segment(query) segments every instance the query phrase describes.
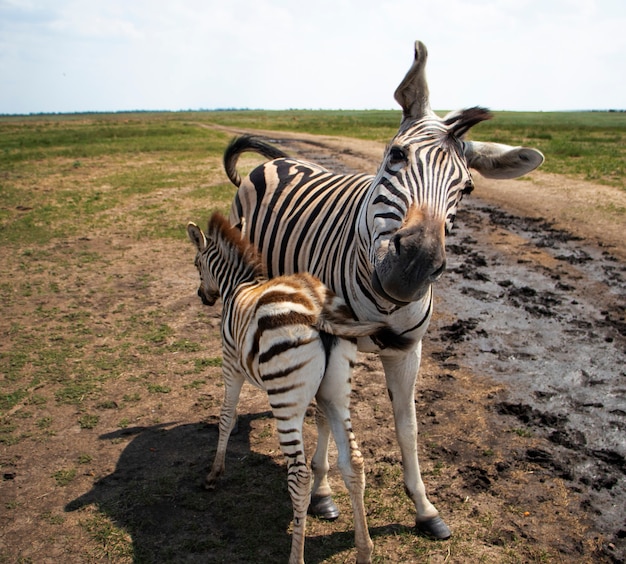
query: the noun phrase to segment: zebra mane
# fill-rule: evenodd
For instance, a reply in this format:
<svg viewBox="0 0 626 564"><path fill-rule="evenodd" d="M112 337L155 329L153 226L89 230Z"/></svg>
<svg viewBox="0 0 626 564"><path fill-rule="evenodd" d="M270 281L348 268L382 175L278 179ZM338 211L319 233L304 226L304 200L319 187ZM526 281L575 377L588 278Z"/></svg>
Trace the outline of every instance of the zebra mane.
<svg viewBox="0 0 626 564"><path fill-rule="evenodd" d="M233 252L239 261L244 264L253 276L258 277L265 277L265 270L262 264L260 254L256 248L240 230L235 227L231 226L227 219L219 212L214 212L209 220L207 231L207 236L217 244Z"/></svg>

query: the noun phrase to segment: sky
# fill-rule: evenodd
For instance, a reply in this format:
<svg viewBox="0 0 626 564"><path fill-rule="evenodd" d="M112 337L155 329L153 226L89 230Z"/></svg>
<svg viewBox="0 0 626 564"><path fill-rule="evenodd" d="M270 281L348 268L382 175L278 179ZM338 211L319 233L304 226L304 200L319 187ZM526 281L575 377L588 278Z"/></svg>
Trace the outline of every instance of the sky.
<svg viewBox="0 0 626 564"><path fill-rule="evenodd" d="M540 111L626 108L626 0L100 0L0 0L0 114L56 113L98 111L169 110L245 108L260 109L398 109L392 95L412 63L414 40L425 42L429 53L427 71L431 106L436 110L450 110L479 105L495 110Z"/></svg>

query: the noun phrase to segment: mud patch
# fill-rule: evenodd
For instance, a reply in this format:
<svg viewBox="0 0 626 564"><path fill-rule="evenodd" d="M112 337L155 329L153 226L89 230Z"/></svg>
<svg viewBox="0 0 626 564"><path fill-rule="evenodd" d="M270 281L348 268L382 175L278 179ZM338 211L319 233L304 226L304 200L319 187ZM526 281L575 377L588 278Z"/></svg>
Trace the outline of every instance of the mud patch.
<svg viewBox="0 0 626 564"><path fill-rule="evenodd" d="M443 278L437 289L443 297L437 304L440 312L459 317L453 324L435 321L430 338L445 342L445 362L456 361L505 383L508 388L494 408L499 415L517 421L521 433L545 438L548 443L519 453L520 460L537 465L565 482L581 495L581 504L592 522L614 543L620 544L623 558L624 550L620 538L625 525L622 508L626 502L624 420L623 409L626 399L626 344L623 327L626 301L625 267L605 249L587 245L578 237L555 228L545 219L519 217L473 199L457 217L458 230L448 247L452 276ZM472 286L458 285L459 276L461 281L472 280Z"/></svg>

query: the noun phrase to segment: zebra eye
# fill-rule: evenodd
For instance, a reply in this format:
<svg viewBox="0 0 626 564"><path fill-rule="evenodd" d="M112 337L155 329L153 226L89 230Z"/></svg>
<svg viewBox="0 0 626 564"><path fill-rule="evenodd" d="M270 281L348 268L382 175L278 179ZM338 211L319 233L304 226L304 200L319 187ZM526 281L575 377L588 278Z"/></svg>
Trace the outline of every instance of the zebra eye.
<svg viewBox="0 0 626 564"><path fill-rule="evenodd" d="M389 168L395 172L399 171L403 167L404 167L407 161L407 156L405 150L399 147L392 147L389 151L389 159L388 164Z"/></svg>
<svg viewBox="0 0 626 564"><path fill-rule="evenodd" d="M469 180L465 185L465 186L462 191L462 194L465 195L470 194L474 189L474 184L472 180Z"/></svg>
<svg viewBox="0 0 626 564"><path fill-rule="evenodd" d="M453 227L456 216L455 214L451 214L446 218L445 225L445 234L446 236L450 235L451 232Z"/></svg>

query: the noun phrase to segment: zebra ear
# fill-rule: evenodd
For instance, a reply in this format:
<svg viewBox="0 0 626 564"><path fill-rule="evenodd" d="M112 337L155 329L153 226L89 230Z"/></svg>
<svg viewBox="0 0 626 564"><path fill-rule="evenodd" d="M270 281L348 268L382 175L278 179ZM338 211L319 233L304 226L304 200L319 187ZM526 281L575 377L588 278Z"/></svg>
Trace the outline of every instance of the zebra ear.
<svg viewBox="0 0 626 564"><path fill-rule="evenodd" d="M187 228L187 232L190 239L195 245L199 253L206 248L207 243L206 238L204 234L200 228L193 222L189 222Z"/></svg>
<svg viewBox="0 0 626 564"><path fill-rule="evenodd" d="M401 105L403 112L403 123L409 120L414 121L432 113L429 102L429 92L425 72L425 68L427 57L427 50L424 44L419 41L415 41L415 49L414 62L404 78L394 93L394 98Z"/></svg>
<svg viewBox="0 0 626 564"><path fill-rule="evenodd" d="M542 164L544 160L543 154L535 149L524 147L516 147L495 143L489 143L473 141L465 141L464 146L464 152L469 166L488 178L497 179L507 179L520 177L530 172Z"/></svg>
<svg viewBox="0 0 626 564"><path fill-rule="evenodd" d="M463 137L471 127L483 121L492 119L492 115L486 108L478 107L473 107L471 108L465 109L447 114L443 119L444 124L448 127L449 134L459 139Z"/></svg>

